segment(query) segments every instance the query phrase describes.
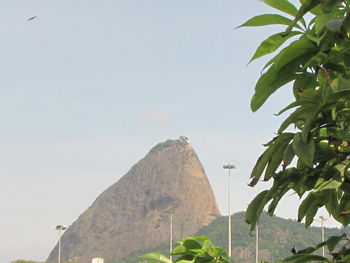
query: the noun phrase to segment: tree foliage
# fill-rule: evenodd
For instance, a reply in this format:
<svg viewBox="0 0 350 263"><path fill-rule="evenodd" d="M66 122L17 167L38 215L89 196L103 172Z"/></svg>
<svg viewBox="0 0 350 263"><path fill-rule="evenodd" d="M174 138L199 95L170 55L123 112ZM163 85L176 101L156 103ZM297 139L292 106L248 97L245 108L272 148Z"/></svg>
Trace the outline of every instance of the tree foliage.
<svg viewBox="0 0 350 263"><path fill-rule="evenodd" d="M149 253L141 257L152 259L147 262L149 263L170 263L174 262L179 263L229 263L229 261L226 252L221 248L215 247L209 238L201 236L196 237L188 237L185 239L177 242L179 245L174 248L171 253L172 257L176 257L172 260L159 253Z"/></svg>
<svg viewBox="0 0 350 263"><path fill-rule="evenodd" d="M251 109L256 112L274 92L289 83L294 95L294 101L281 110L278 115L290 112L279 128L277 136L267 143L265 152L259 158L251 174L252 181L249 186L253 186L260 180L273 181L273 187L260 193L250 204L246 212L246 220L254 229L264 208L268 205L268 213L272 216L281 198L291 190L304 199L298 209L298 221L305 220L306 227L312 223L317 211L324 206L332 217L346 227L350 222L350 77L350 9L348 0L300 0L300 7L296 7L286 0L263 0L263 2L273 8L286 13L288 17L278 14L269 14L257 16L244 23L240 27L261 26L276 24L287 25L285 30L269 37L260 44L250 61L279 50L264 67L263 73L256 83L254 96L251 101ZM344 236L329 240L315 247L300 251L284 262L332 262L325 258L311 254L322 246L327 246L331 251L335 248L334 243L343 242L343 247L338 251L333 253L333 260L337 262L350 262L350 251L346 246L350 241ZM288 44L284 45L289 38Z"/></svg>

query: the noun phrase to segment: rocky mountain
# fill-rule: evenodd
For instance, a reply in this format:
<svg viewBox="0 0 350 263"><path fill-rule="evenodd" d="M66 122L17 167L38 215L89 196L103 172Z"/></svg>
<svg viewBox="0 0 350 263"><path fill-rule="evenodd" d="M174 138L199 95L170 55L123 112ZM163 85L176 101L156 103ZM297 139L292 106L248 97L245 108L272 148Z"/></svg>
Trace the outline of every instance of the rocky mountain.
<svg viewBox="0 0 350 263"><path fill-rule="evenodd" d="M169 140L156 146L141 160L137 163L116 183L103 192L95 201L65 232L62 237L61 250L61 262L70 261L78 263L89 263L93 257L101 257L108 261L120 259L133 252L142 250L159 245L169 240L170 218L172 216L174 239L177 240L195 234L201 227L207 225L219 216L219 212L215 198L204 170L194 150L187 142L182 136L179 140ZM58 252L58 244L46 259L48 263L57 262Z"/></svg>

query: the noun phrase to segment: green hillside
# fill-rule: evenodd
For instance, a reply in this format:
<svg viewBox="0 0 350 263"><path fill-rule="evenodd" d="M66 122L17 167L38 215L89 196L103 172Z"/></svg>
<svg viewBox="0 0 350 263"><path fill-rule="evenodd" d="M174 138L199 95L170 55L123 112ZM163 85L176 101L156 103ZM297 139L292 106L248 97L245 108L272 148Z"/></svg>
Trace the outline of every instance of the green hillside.
<svg viewBox="0 0 350 263"><path fill-rule="evenodd" d="M304 225L293 220L276 217L270 217L265 214L261 216L259 227L259 251L260 259L264 259L273 262L291 255L291 250L295 244L296 250L321 242L321 229L318 227L312 227L305 229ZM255 262L255 233L250 233L250 229L244 220L244 212L233 214L232 221L233 229L232 240L233 254L234 262L241 263ZM199 230L196 236L206 236L210 238L216 246L227 248L227 216L221 216L207 226ZM144 261L137 256L150 252L159 252L164 254L168 254L168 243L158 247L150 248L145 251L134 253L123 259L116 261L116 263L136 263ZM325 228L325 237L333 235L338 235L345 231L336 228ZM346 231L349 235L349 230Z"/></svg>
<svg viewBox="0 0 350 263"><path fill-rule="evenodd" d="M318 227L312 227L305 229L304 224L288 219L283 219L275 216L271 217L264 214L260 217L259 232L259 255L263 258L273 262L291 255L291 250L295 244L296 249L301 249L311 245L316 244L321 242L321 229ZM233 233L232 238L233 256L236 262L254 262L255 254L255 233L249 234L250 227L244 222L244 212L233 214ZM211 238L215 245L225 248L227 248L227 217L220 217L209 225L201 229L197 234L207 236ZM335 228L325 228L325 237L333 235L339 235L342 230Z"/></svg>

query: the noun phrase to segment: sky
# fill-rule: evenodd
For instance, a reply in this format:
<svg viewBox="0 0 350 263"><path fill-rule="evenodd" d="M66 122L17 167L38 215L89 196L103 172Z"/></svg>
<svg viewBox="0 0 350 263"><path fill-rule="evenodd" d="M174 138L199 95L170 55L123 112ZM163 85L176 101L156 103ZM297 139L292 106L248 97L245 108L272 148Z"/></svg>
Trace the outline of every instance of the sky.
<svg viewBox="0 0 350 263"><path fill-rule="evenodd" d="M44 261L58 240L58 233L54 229L57 224L70 225L98 196L102 191L114 183L123 175L157 143L186 135L202 162L213 188L222 214L227 214L227 172L221 165L231 162L238 167L232 171L232 212L244 211L254 196L269 185L264 183L254 188L247 187L250 172L256 160L263 150L262 144L270 140L282 119L273 115L291 100L290 88L282 88L256 114L250 111L249 102L265 59L247 65L258 44L270 34L281 29L275 27L261 28L234 29L252 16L274 11L257 0L236 1L184 0L58 0L2 0L0 11L0 186L0 222L2 226L0 238L0 261L5 263L20 258ZM298 199L292 194L283 199L275 214L287 218L296 218ZM335 225L329 220L324 225ZM26 21L36 15L34 20Z"/></svg>

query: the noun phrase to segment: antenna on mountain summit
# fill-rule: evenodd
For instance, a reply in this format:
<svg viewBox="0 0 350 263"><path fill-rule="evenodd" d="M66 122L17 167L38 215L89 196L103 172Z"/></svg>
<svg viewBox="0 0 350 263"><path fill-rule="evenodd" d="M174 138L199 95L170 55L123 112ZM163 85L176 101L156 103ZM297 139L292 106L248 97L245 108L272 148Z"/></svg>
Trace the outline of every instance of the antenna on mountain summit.
<svg viewBox="0 0 350 263"><path fill-rule="evenodd" d="M188 137L184 136L179 136L179 140L183 142L188 143L188 139L189 141Z"/></svg>

